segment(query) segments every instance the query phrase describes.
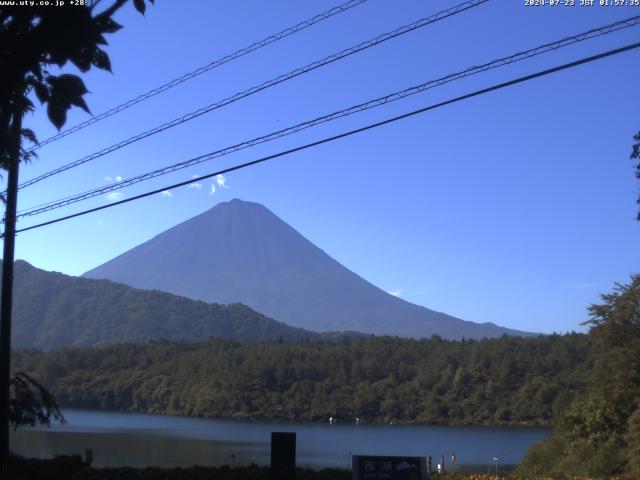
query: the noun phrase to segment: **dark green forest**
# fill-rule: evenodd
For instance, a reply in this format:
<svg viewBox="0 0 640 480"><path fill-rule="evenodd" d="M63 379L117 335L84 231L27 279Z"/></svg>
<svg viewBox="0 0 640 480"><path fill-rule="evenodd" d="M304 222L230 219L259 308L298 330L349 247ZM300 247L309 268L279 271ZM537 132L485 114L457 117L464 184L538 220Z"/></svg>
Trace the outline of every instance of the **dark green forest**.
<svg viewBox="0 0 640 480"><path fill-rule="evenodd" d="M13 341L14 348L35 348L49 349L66 345L87 346L124 342L137 342L160 338L193 341L212 337L245 340L295 340L333 338L340 335L321 334L286 325L269 318L242 304L210 304L158 291L136 289L106 280L89 279L40 270L23 261L17 261L15 265Z"/></svg>
<svg viewBox="0 0 640 480"><path fill-rule="evenodd" d="M553 416L564 410L584 387L592 365L590 339L585 335L571 334L529 338L508 337L478 341L445 341L438 338L415 340L385 337L327 342L242 342L220 339L197 343L159 341L89 348L64 348L49 352L22 350L14 354L14 369L27 371L49 388L61 406L109 409L218 418L326 421L330 415L342 421L384 422L491 425L548 425Z"/></svg>

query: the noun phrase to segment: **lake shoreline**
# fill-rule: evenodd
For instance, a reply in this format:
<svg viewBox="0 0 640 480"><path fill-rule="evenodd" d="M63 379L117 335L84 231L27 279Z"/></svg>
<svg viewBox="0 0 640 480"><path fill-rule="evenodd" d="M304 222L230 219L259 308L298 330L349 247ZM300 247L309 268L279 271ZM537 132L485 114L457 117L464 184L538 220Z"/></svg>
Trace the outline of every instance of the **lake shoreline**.
<svg viewBox="0 0 640 480"><path fill-rule="evenodd" d="M246 421L264 423L279 423L283 424L294 423L321 425L329 423L329 418L319 419L296 417L247 415L223 416L210 416L192 415L176 412L160 412L137 409L122 410L90 406L68 405L61 405L60 409L64 416L64 410L97 411L108 413L150 415L191 419L206 420L233 421L242 422ZM335 424L349 425L354 424L380 426L394 425L401 426L465 427L492 428L552 428L552 422L503 422L483 423L451 422L445 423L439 422L426 423L415 421L398 420L382 421L368 421L362 418L356 423L354 419L342 419L334 416Z"/></svg>
<svg viewBox="0 0 640 480"><path fill-rule="evenodd" d="M84 454L87 449L94 450L94 467L138 467L156 466L168 468L198 465L212 467L227 464L247 466L253 464L268 465L270 461L270 445L272 432L292 432L296 434L297 465L315 469L336 468L349 468L352 455L431 456L435 461L441 454L447 458L455 452L459 465L481 465L480 471L486 472L487 466L494 457L499 458L501 465L518 463L532 444L549 436L549 429L522 427L496 427L395 425L261 422L198 419L186 417L86 410L66 410L67 424L53 424L51 428L37 427L21 428L11 434L11 447L14 452L25 457L50 458L56 455Z"/></svg>

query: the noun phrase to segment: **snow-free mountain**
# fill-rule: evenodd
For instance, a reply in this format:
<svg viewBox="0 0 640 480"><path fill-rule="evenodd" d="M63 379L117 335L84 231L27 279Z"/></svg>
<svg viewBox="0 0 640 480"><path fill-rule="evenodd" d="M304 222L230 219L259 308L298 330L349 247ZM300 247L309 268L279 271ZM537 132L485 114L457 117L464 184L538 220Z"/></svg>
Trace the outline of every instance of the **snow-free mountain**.
<svg viewBox="0 0 640 480"><path fill-rule="evenodd" d="M449 339L493 337L504 335L523 335L527 333L500 327L492 323L477 323L466 321L410 303L387 293L340 264L265 207L256 203L236 199L217 205L205 212L161 233L148 241L85 273L86 277L110 280L143 289L156 289L207 302L244 304L272 318L290 325L314 331L354 331L410 337L427 337L436 334Z"/></svg>

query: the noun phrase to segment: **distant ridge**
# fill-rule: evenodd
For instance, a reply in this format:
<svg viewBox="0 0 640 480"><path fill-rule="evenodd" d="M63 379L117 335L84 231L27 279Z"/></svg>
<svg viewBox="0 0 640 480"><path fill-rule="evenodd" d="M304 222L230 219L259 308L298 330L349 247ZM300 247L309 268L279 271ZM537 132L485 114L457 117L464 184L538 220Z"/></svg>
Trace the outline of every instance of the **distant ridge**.
<svg viewBox="0 0 640 480"><path fill-rule="evenodd" d="M166 231L96 268L85 273L85 277L108 279L138 288L161 290L208 302L227 303L240 302L289 325L316 331L340 331L351 330L380 335L394 335L408 337L427 337L436 334L449 339L495 337L505 335L531 335L525 332L500 327L492 323L480 324L463 320L404 301L385 292L341 265L260 204L236 199L218 204L209 210Z"/></svg>
<svg viewBox="0 0 640 480"><path fill-rule="evenodd" d="M157 291L145 291L109 281L80 278L38 269L23 261L17 261L15 265L13 327L13 348L38 348L46 350L64 346L89 346L160 339L171 340L198 341L214 338L255 341L272 340L296 341L305 340L339 340L341 335L332 333L324 335L289 326L272 320L244 305L238 304L223 305L211 304Z"/></svg>

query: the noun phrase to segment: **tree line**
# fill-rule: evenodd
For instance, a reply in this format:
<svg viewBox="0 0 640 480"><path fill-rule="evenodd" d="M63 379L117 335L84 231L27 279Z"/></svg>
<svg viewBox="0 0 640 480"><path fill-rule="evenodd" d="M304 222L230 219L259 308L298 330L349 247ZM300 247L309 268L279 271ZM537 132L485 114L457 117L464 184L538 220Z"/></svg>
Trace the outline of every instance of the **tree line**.
<svg viewBox="0 0 640 480"><path fill-rule="evenodd" d="M78 407L214 418L257 419L323 422L331 416L341 421L441 424L506 425L548 425L553 417L563 411L585 387L593 362L591 339L582 333L529 338L507 337L477 341L447 341L437 338L415 340L386 337L348 339L338 342L244 342L216 339L195 343L159 341L88 348L63 348L48 352L30 349L14 352L14 367L37 378L50 389L62 407Z"/></svg>

